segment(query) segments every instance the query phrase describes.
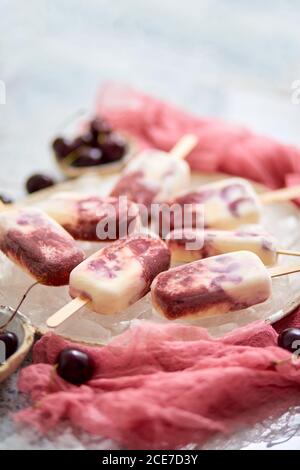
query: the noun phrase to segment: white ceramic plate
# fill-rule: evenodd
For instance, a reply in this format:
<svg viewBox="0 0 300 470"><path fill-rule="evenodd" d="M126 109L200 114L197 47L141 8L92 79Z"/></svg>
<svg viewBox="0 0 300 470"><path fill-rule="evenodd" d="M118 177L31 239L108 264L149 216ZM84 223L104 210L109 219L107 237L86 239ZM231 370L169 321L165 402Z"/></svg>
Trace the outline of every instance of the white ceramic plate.
<svg viewBox="0 0 300 470"><path fill-rule="evenodd" d="M104 344L110 341L112 337L121 333L136 319L163 322L167 322L153 312L148 295L125 311L115 316L106 316L97 314L86 308L82 309L55 330L59 334L75 341L85 342L91 344ZM194 321L193 323L205 327L213 336L221 336L238 327L259 319L265 319L276 313L280 315L290 313L300 302L300 274L294 274L273 280L273 296L263 304L240 311ZM281 203L264 207L262 225L280 240L282 248L300 250L300 219L297 207L291 203ZM49 287L37 285L29 294L21 309L22 313L28 317L37 331L43 333L49 330L45 322L48 317L70 300L67 287ZM1 254L0 259L0 303L14 307L17 303L33 280ZM49 192L60 190L67 190L94 191L100 194L108 194L118 175L100 176L85 176L85 177L65 183L50 190L42 191L27 199L24 204L34 203L48 196ZM218 174L193 174L193 187L208 181L219 179L226 176ZM100 248L101 243L82 243L82 247L90 254ZM285 264L297 262L297 258L280 256L280 263ZM260 186L256 185L258 192L264 189Z"/></svg>

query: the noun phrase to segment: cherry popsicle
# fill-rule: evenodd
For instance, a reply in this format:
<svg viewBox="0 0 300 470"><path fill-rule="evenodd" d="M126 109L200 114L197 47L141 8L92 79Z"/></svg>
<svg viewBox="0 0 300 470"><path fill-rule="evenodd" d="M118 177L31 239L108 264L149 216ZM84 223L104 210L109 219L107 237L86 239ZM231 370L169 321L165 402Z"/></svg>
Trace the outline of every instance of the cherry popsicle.
<svg viewBox="0 0 300 470"><path fill-rule="evenodd" d="M198 141L195 135L189 134L182 137L172 150L168 153L162 151L151 149L146 150L135 157L129 162L119 180L113 189L110 196L117 196L124 195L134 202L144 205L150 213L152 203L162 201L175 196L180 191L187 188L190 184L191 172L188 164L184 159L193 149L196 145Z"/></svg>
<svg viewBox="0 0 300 470"><path fill-rule="evenodd" d="M140 227L140 223L139 209L137 204L125 198L105 197L101 197L95 194L84 194L72 192L59 192L52 195L37 206L42 209L68 231L76 240L93 241L112 241L130 234Z"/></svg>
<svg viewBox="0 0 300 470"><path fill-rule="evenodd" d="M276 238L259 227L250 228L242 227L234 231L218 230L204 230L191 228L174 230L168 234L165 240L170 250L173 263L186 263L209 257L232 252L244 250L250 251L258 255L265 265L270 266L276 263L279 254L295 256L300 256L300 252L281 249L279 247L279 243Z"/></svg>
<svg viewBox="0 0 300 470"><path fill-rule="evenodd" d="M144 296L150 289L151 283L157 274L169 268L170 262L170 253L165 243L159 237L142 234L137 234L115 242L92 255L74 269L70 276L70 295L75 298L48 319L46 324L50 327L56 327L78 310L85 305L90 306L95 312L106 315L112 315L120 312Z"/></svg>
<svg viewBox="0 0 300 470"><path fill-rule="evenodd" d="M164 202L156 222L157 227L165 226L169 227L169 231L175 229L191 227L197 228L197 220L204 220L204 227L210 229L231 230L245 224L258 224L261 218L262 204L270 204L276 202L283 202L300 196L300 187L286 188L259 194L256 193L250 182L242 178L235 177L221 180L215 182L202 185L198 188L182 192L172 199ZM178 211L179 209L183 214L179 217L180 213L176 212L170 218L169 214L172 207Z"/></svg>
<svg viewBox="0 0 300 470"><path fill-rule="evenodd" d="M267 269L258 256L248 251L239 251L230 254L220 255L172 268L166 272L160 273L155 279L151 287L151 296L154 309L160 314L170 320L203 318L243 309L263 302L270 297L272 290L271 278L280 276L300 271L300 264L288 266L277 266Z"/></svg>
<svg viewBox="0 0 300 470"><path fill-rule="evenodd" d="M0 213L0 248L4 254L25 271L36 279L39 283L52 286L58 286L68 284L70 272L80 263L84 260L85 256L83 251L79 247L69 233L64 230L60 225L39 209L29 207L21 209L13 209Z"/></svg>

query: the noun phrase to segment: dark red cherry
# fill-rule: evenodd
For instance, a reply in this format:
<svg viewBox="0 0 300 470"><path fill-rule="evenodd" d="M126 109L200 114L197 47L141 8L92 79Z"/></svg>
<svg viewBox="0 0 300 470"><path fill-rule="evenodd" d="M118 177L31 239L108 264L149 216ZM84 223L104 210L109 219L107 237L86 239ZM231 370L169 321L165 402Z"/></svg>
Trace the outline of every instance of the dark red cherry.
<svg viewBox="0 0 300 470"><path fill-rule="evenodd" d="M300 352L300 329L298 328L289 328L284 330L279 334L278 339L278 346L287 350L295 353L298 349Z"/></svg>
<svg viewBox="0 0 300 470"><path fill-rule="evenodd" d="M26 183L26 188L28 193L32 193L46 188L54 185L55 183L53 179L49 176L42 174L35 174L28 178L28 179Z"/></svg>
<svg viewBox="0 0 300 470"><path fill-rule="evenodd" d="M72 149L71 145L69 141L61 137L57 137L52 143L52 147L54 151L55 155L58 160L61 160L65 158L72 150Z"/></svg>
<svg viewBox="0 0 300 470"><path fill-rule="evenodd" d="M103 163L107 163L117 161L121 159L125 155L127 148L126 142L124 138L120 135L116 133L112 133L105 139L103 143L100 144L100 147L103 153Z"/></svg>
<svg viewBox="0 0 300 470"><path fill-rule="evenodd" d="M9 204L13 203L13 199L9 196L6 194L0 194L0 201L4 204Z"/></svg>
<svg viewBox="0 0 300 470"><path fill-rule="evenodd" d="M75 385L79 385L84 383L88 381L92 378L94 371L95 367L93 359L87 354L83 351L71 348L68 348L61 351L57 359L57 374L66 381L71 383Z"/></svg>
<svg viewBox="0 0 300 470"><path fill-rule="evenodd" d="M71 163L71 166L76 167L85 167L96 166L100 164L102 160L102 152L99 148L94 148L82 147L77 150L74 155L74 159Z"/></svg>
<svg viewBox="0 0 300 470"><path fill-rule="evenodd" d="M97 147L97 139L93 134L92 132L88 132L84 134L75 138L71 144L72 150L75 150L79 148L80 147L86 146Z"/></svg>
<svg viewBox="0 0 300 470"><path fill-rule="evenodd" d="M105 119L101 118L96 118L90 122L90 129L92 133L98 137L98 135L109 135L112 131L112 129L110 125Z"/></svg>
<svg viewBox="0 0 300 470"><path fill-rule="evenodd" d="M15 333L8 331L1 332L0 330L0 342L3 342L5 346L5 359L7 359L11 356L17 351L18 347L18 342L19 344L18 338Z"/></svg>

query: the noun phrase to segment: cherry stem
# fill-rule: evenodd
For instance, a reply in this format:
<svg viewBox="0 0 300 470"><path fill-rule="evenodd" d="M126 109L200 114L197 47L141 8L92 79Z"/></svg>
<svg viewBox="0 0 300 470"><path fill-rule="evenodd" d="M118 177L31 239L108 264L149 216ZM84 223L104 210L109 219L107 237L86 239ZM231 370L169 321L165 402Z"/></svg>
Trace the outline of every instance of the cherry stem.
<svg viewBox="0 0 300 470"><path fill-rule="evenodd" d="M0 328L0 332L14 319L19 309L26 298L31 289L38 284L39 284L39 282L35 282L35 283L28 287L21 300L10 317Z"/></svg>
<svg viewBox="0 0 300 470"><path fill-rule="evenodd" d="M64 129L80 117L87 113L87 110L85 109L79 109L70 115L62 122L60 124L58 127L59 130L63 130Z"/></svg>

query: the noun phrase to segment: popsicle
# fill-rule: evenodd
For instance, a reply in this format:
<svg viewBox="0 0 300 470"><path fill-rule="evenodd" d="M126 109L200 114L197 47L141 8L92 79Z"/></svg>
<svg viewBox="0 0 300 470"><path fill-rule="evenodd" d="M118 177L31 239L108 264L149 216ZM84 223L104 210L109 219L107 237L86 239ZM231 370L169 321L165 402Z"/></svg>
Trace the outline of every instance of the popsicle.
<svg viewBox="0 0 300 470"><path fill-rule="evenodd" d="M116 186L112 190L111 195L116 196L125 195L134 202L142 204L150 211L150 207L153 202L163 201L172 198L180 191L187 188L190 183L191 174L189 166L184 159L197 143L196 137L192 135L185 135L169 153L157 150L145 150L129 162Z"/></svg>
<svg viewBox="0 0 300 470"><path fill-rule="evenodd" d="M125 237L139 228L140 224L139 209L137 205L126 198L103 197L93 194L84 194L69 192L60 192L52 195L46 200L41 202L39 206L68 231L76 240L97 241L110 241Z"/></svg>
<svg viewBox="0 0 300 470"><path fill-rule="evenodd" d="M169 268L170 262L170 253L165 243L157 237L144 234L132 235L126 239L116 241L92 255L74 269L70 276L70 295L75 299L48 319L47 326L55 327L87 303L91 309L100 314L109 315L115 314L123 310L144 296L150 289L151 283L157 274Z"/></svg>
<svg viewBox="0 0 300 470"><path fill-rule="evenodd" d="M68 284L70 272L80 263L84 260L85 256L83 251L77 245L74 239L57 223L39 209L30 207L22 209L14 209L0 213L0 248L4 254L39 282L46 285L57 286Z"/></svg>
<svg viewBox="0 0 300 470"><path fill-rule="evenodd" d="M171 252L172 262L179 263L184 263L231 252L246 250L255 253L262 261L266 265L273 265L277 262L278 248L278 241L271 235L258 228L243 228L235 231L215 230L200 230L188 228L181 230L182 229L175 230L169 233L166 238L166 242Z"/></svg>
<svg viewBox="0 0 300 470"><path fill-rule="evenodd" d="M266 301L270 297L272 290L271 277L279 276L300 271L300 265L294 266L278 266L268 269L264 265L258 256L248 251L240 251L232 253L220 255L172 268L168 271L157 276L151 286L151 296L154 309L169 320L205 317L243 309Z"/></svg>
<svg viewBox="0 0 300 470"><path fill-rule="evenodd" d="M230 178L203 185L195 190L182 192L175 197L163 203L154 220L153 229L164 237L166 236L168 232L174 229L191 227L198 228L197 221L204 219L205 228L210 228L226 230L230 230L245 224L256 224L260 221L262 205L287 201L300 197L300 186L280 189L258 194L254 190L253 186L244 178Z"/></svg>
<svg viewBox="0 0 300 470"><path fill-rule="evenodd" d="M204 224L205 228L227 229L232 229L244 224L254 224L259 222L261 213L260 202L251 184L242 178L231 178L200 186L201 187L192 191L184 192L168 202L167 205L162 205L158 220L156 222L159 227L159 232L164 233L170 226L170 230L189 227L198 228L197 220L202 221L202 216L204 216ZM171 209L174 209L170 216L169 215Z"/></svg>

